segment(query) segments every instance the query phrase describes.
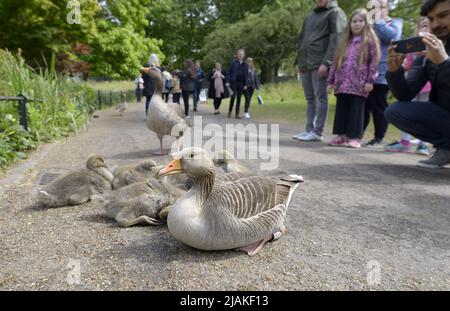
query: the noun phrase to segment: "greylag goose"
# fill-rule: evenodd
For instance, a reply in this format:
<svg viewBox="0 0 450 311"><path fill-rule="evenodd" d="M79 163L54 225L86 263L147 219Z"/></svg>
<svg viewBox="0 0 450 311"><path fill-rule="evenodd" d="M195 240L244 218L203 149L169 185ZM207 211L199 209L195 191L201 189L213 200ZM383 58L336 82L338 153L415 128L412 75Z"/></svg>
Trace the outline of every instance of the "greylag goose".
<svg viewBox="0 0 450 311"><path fill-rule="evenodd" d="M118 104L115 109L116 111L120 113L120 116L123 116L124 111L128 108L128 104L125 102Z"/></svg>
<svg viewBox="0 0 450 311"><path fill-rule="evenodd" d="M179 116L176 111L162 100L163 82L161 72L152 68L147 68L147 72L155 82L155 92L152 98L147 119L147 127L156 134L160 142L160 153L157 155L166 155L163 149L163 140L164 136L174 136L177 140L177 145L180 138L185 132L189 126L185 119Z"/></svg>
<svg viewBox="0 0 450 311"><path fill-rule="evenodd" d="M221 150L223 151L219 152L213 161L216 166L220 167L227 173L238 173L248 175L246 176L254 175L251 171L240 162L237 160L235 158L230 152L226 150Z"/></svg>
<svg viewBox="0 0 450 311"><path fill-rule="evenodd" d="M151 178L145 182L139 182L102 195L93 196L92 200L104 207L107 216L116 220L119 226L124 227L129 227L140 224L155 225L161 225L164 223L159 217L159 213L166 207L174 203L174 199L164 186L156 179Z"/></svg>
<svg viewBox="0 0 450 311"><path fill-rule="evenodd" d="M42 204L48 207L59 207L79 205L83 204L89 201L93 195L100 193L100 194L112 189L112 185L113 175L108 169L102 156L96 155L91 155L87 161L86 169L70 173L60 177L42 189L38 193L38 201Z"/></svg>
<svg viewBox="0 0 450 311"><path fill-rule="evenodd" d="M279 181L275 181L270 178L256 176L243 178L228 182L215 183L215 166L204 150L199 148L188 148L180 152L173 161L160 171L160 176L165 176L182 173L186 173L194 179L194 185L190 191L176 202L168 215L168 230L178 240L194 248L207 251L237 249L245 251L251 256L257 254L268 241L280 238L284 232L284 222L287 209L294 191L302 180L301 176L293 175Z"/></svg>

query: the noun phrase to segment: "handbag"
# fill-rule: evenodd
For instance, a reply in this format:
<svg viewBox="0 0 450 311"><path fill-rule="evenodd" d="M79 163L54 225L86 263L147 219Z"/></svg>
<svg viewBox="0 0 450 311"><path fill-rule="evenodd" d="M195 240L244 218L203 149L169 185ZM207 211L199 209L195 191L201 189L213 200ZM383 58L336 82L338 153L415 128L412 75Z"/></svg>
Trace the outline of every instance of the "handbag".
<svg viewBox="0 0 450 311"><path fill-rule="evenodd" d="M207 102L207 98L206 89L202 89L199 95L199 100L202 104L203 103Z"/></svg>
<svg viewBox="0 0 450 311"><path fill-rule="evenodd" d="M263 105L264 103L263 99L261 95L258 95L257 98L259 105Z"/></svg>

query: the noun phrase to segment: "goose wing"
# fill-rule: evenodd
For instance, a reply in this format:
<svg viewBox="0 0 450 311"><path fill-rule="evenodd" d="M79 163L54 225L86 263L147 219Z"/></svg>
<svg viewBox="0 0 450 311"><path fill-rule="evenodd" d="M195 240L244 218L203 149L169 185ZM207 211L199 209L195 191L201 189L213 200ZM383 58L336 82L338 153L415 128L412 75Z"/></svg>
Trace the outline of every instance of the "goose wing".
<svg viewBox="0 0 450 311"><path fill-rule="evenodd" d="M275 207L276 203L276 185L270 178L256 176L252 177L240 178L236 180L228 182L219 182L214 188L210 195L210 202L214 202L214 205L226 210L229 213L238 218L248 218L256 216Z"/></svg>

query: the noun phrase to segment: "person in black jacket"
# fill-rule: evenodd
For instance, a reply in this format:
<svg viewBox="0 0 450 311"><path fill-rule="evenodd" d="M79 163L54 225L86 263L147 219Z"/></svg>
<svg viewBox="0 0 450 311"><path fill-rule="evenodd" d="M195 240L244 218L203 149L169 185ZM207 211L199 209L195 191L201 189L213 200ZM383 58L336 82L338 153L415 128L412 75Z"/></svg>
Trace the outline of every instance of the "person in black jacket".
<svg viewBox="0 0 450 311"><path fill-rule="evenodd" d="M222 67L220 63L216 63L215 69L213 69L209 75L208 79L210 83L209 82L208 97L214 100L215 115L221 114L219 110L221 105L222 99L229 97L229 93L228 89L225 84L226 77L224 72L222 72Z"/></svg>
<svg viewBox="0 0 450 311"><path fill-rule="evenodd" d="M248 57L250 58L247 58L247 63L249 68L248 71L248 75L247 90L245 93L245 109L244 118L248 119L252 118L251 117L249 113L249 110L252 98L255 91L255 90L259 90L260 83L259 82L258 76L255 68L253 58Z"/></svg>
<svg viewBox="0 0 450 311"><path fill-rule="evenodd" d="M149 64L147 64L142 71L142 78L144 82L144 87L143 94L146 98L146 103L145 107L146 111L146 115L148 115L148 112L150 103L155 91L155 81L151 78L149 74L145 72L145 69L151 68Z"/></svg>
<svg viewBox="0 0 450 311"><path fill-rule="evenodd" d="M392 92L400 101L388 108L385 114L388 121L407 133L412 135L423 141L432 143L436 149L435 153L429 160L419 161L418 166L428 168L442 168L450 163L450 49L450 0L427 0L422 7L421 15L429 18L432 33L421 33L422 40L427 48L426 57L417 57L406 79L402 65L406 56L395 52L396 45L391 45L389 49L387 81ZM430 95L430 102L412 102L413 98L417 95L429 80L432 84L432 89Z"/></svg>
<svg viewBox="0 0 450 311"><path fill-rule="evenodd" d="M237 119L242 119L239 115L241 100L244 93L247 89L248 73L248 65L244 60L245 56L245 52L243 48L240 48L237 53L237 57L232 62L229 68L227 76L227 86L231 86L233 93L231 97L228 118L232 118L231 117L233 111L234 103L237 97L236 107L236 111L235 115Z"/></svg>
<svg viewBox="0 0 450 311"><path fill-rule="evenodd" d="M192 94L192 96L194 95L196 78L194 64L192 60L187 60L185 63L185 67L184 71L180 74L180 81L185 110L185 114L188 118L190 108L189 103L189 99Z"/></svg>

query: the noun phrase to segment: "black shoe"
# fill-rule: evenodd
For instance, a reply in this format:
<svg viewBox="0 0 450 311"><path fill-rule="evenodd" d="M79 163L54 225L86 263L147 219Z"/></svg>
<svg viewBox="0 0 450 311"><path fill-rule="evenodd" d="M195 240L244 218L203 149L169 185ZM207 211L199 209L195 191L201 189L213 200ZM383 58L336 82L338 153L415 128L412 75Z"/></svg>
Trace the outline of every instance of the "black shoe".
<svg viewBox="0 0 450 311"><path fill-rule="evenodd" d="M235 118L237 119L241 119L243 118L238 115L237 114Z"/></svg>
<svg viewBox="0 0 450 311"><path fill-rule="evenodd" d="M363 145L364 147L369 148L382 148L384 143L383 144L383 140L382 140L375 138L373 139L367 143Z"/></svg>
<svg viewBox="0 0 450 311"><path fill-rule="evenodd" d="M217 111L213 114L215 115L219 115L220 113L221 112Z"/></svg>
<svg viewBox="0 0 450 311"><path fill-rule="evenodd" d="M196 112L197 112L197 108L194 108L193 111Z"/></svg>

